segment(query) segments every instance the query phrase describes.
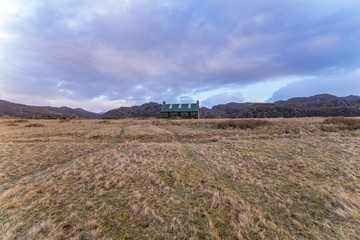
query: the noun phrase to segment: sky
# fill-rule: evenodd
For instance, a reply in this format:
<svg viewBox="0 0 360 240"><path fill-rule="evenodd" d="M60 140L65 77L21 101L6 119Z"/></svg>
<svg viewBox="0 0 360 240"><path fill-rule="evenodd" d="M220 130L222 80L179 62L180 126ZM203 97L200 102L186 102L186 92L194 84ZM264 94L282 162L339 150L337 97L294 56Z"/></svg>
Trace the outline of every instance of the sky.
<svg viewBox="0 0 360 240"><path fill-rule="evenodd" d="M102 112L123 106L140 105L147 102L170 103L200 101L201 105L209 107L230 102L271 102L296 97L327 93L339 96L360 95L360 1L356 0L245 0L63 0L0 0L0 99L30 105L82 108L89 111Z"/></svg>

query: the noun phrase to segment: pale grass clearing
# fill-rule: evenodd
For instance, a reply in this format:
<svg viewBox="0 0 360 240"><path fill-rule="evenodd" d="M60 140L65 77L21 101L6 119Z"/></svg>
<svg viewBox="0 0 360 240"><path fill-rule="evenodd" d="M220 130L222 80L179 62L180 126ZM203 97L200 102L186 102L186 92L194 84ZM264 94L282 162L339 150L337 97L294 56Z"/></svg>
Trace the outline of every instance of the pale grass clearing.
<svg viewBox="0 0 360 240"><path fill-rule="evenodd" d="M0 239L360 239L360 130L342 130L335 126L336 131L324 131L324 118L303 118L299 119L267 119L272 123L252 129L225 128L220 130L217 126L222 120L112 120L108 121L90 120L59 121L55 120L31 120L27 122L16 122L17 127L12 120L0 120ZM36 123L44 125L43 127L24 127Z"/></svg>

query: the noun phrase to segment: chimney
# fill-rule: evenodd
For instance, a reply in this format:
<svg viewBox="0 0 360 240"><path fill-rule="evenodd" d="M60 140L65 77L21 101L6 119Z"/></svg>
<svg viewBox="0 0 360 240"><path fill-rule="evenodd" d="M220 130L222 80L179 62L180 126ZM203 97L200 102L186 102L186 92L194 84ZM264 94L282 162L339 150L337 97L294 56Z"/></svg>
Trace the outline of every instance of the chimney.
<svg viewBox="0 0 360 240"><path fill-rule="evenodd" d="M196 104L199 105L199 100L197 100Z"/></svg>
<svg viewBox="0 0 360 240"><path fill-rule="evenodd" d="M165 103L167 102L163 101L163 105L167 104Z"/></svg>

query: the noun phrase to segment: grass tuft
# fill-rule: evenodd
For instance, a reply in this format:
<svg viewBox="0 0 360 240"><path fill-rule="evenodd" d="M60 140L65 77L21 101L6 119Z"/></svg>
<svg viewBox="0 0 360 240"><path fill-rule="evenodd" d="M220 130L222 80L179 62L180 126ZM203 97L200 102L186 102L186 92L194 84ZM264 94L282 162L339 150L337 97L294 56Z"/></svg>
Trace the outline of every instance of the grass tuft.
<svg viewBox="0 0 360 240"><path fill-rule="evenodd" d="M96 123L101 124L111 124L111 121L107 120L101 120L103 121L99 121Z"/></svg>
<svg viewBox="0 0 360 240"><path fill-rule="evenodd" d="M329 131L348 130L355 130L360 129L360 119L356 118L355 118L335 117L333 118L328 118L323 121L323 124L321 129L324 131Z"/></svg>
<svg viewBox="0 0 360 240"><path fill-rule="evenodd" d="M19 119L17 120L12 121L15 123L20 123L29 122L29 120L23 119Z"/></svg>
<svg viewBox="0 0 360 240"><path fill-rule="evenodd" d="M253 120L247 119L245 120L242 119L238 120L231 120L221 121L217 123L216 124L216 128L221 129L235 128L244 129L253 129L261 126L270 125L271 123L270 121L264 120Z"/></svg>
<svg viewBox="0 0 360 240"><path fill-rule="evenodd" d="M67 118L68 119L61 119L57 122L62 123L67 123L71 121L71 120Z"/></svg>
<svg viewBox="0 0 360 240"><path fill-rule="evenodd" d="M45 127L45 124L36 123L32 123L32 124L25 125L24 127Z"/></svg>

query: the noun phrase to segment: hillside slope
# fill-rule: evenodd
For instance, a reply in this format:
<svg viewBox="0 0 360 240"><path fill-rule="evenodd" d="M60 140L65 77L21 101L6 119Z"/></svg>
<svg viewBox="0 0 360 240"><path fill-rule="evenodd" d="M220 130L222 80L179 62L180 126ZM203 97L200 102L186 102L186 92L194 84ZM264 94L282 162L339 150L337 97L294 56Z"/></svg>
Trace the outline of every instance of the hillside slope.
<svg viewBox="0 0 360 240"><path fill-rule="evenodd" d="M212 109L204 108L201 109L201 118L261 118L284 117L286 118L291 117L307 117L320 116L324 117L331 116L360 116L360 97L358 96L338 97L327 94L314 95L316 96L297 98L292 98L286 101L278 101L274 103L232 103L214 106Z"/></svg>
<svg viewBox="0 0 360 240"><path fill-rule="evenodd" d="M163 106L161 104L150 102L151 103L146 103L140 106L124 107L119 107L121 108L111 110L105 113L101 116L102 118L123 117L135 118L136 117L160 117L161 106Z"/></svg>
<svg viewBox="0 0 360 240"><path fill-rule="evenodd" d="M47 106L31 106L9 102L8 101L0 100L0 117L9 117L32 118L55 118L63 116L77 117L81 118L94 119L99 117L99 114L94 113L86 111L80 108L73 109L66 107L61 107L59 108Z"/></svg>
<svg viewBox="0 0 360 240"><path fill-rule="evenodd" d="M310 97L296 98L292 98L286 101L278 101L274 103L236 103L232 102L227 104L222 104L214 106L210 109L205 107L200 108L200 118L264 118L283 117L287 118L292 117L307 117L320 116L324 117L331 116L360 116L360 97L358 96L338 97L327 94L321 94ZM148 103L140 106L127 107L123 107L109 111L102 115L101 118L136 117L160 117L161 104L155 103Z"/></svg>
<svg viewBox="0 0 360 240"><path fill-rule="evenodd" d="M236 103L232 102L227 104L222 104L214 106L210 109L205 107L200 107L200 118L264 118L283 117L287 118L292 117L310 117L319 116L323 117L332 116L360 116L360 96L337 97L329 94L321 94L310 97L292 98L286 101L279 101L272 103ZM79 108L75 109L64 107L59 108L46 106L46 107L29 106L0 100L0 117L42 118L56 118L60 116L65 116L85 118L89 119L102 118L117 118L160 117L161 104L153 102L142 104L141 106L123 107L111 110L103 114L92 113Z"/></svg>

